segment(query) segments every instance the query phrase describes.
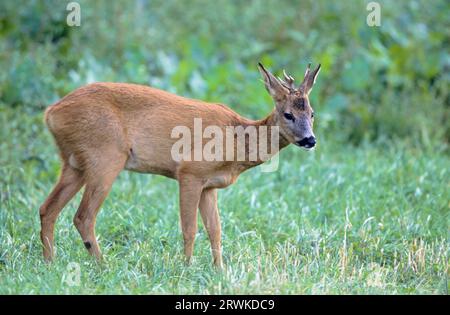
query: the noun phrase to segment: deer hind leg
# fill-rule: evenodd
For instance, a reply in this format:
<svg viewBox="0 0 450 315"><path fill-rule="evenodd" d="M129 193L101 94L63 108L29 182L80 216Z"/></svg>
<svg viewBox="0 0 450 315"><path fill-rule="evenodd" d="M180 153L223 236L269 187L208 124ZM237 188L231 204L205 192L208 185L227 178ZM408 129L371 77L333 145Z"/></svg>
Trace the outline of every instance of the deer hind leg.
<svg viewBox="0 0 450 315"><path fill-rule="evenodd" d="M197 231L197 213L202 189L202 185L200 181L194 177L189 176L185 176L179 179L180 193L180 217L184 243L184 253L186 257L186 263L190 264L193 253L195 238Z"/></svg>
<svg viewBox="0 0 450 315"><path fill-rule="evenodd" d="M125 154L109 154L105 152L103 156L107 157L107 161L97 161L92 168L85 168L86 187L81 202L73 220L76 227L81 236L83 243L90 254L99 260L101 259L101 252L96 239L95 230L96 217L101 206L108 194L116 177L124 167L127 157Z"/></svg>
<svg viewBox="0 0 450 315"><path fill-rule="evenodd" d="M201 195L199 206L202 219L210 239L214 265L220 268L222 267L221 240L221 227L219 213L217 205L217 189L204 189Z"/></svg>
<svg viewBox="0 0 450 315"><path fill-rule="evenodd" d="M83 177L81 172L70 167L67 162L63 162L63 165L60 177L56 185L39 210L41 223L41 232L40 234L43 245L43 256L48 261L52 260L54 255L53 245L54 243L54 227L58 216L64 207L74 196L81 188L83 185Z"/></svg>

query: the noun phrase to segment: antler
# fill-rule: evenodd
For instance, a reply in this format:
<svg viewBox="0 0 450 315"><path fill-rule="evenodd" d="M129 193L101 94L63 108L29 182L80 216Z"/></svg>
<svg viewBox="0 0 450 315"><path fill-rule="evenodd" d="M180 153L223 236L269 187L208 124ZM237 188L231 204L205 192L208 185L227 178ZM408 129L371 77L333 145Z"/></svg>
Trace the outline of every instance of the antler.
<svg viewBox="0 0 450 315"><path fill-rule="evenodd" d="M309 76L310 72L311 63L309 63L306 70L304 75L304 79L305 79Z"/></svg>
<svg viewBox="0 0 450 315"><path fill-rule="evenodd" d="M290 90L295 90L294 81L295 79L291 76L286 73L285 70L283 70L284 80L278 77L279 81L287 88Z"/></svg>

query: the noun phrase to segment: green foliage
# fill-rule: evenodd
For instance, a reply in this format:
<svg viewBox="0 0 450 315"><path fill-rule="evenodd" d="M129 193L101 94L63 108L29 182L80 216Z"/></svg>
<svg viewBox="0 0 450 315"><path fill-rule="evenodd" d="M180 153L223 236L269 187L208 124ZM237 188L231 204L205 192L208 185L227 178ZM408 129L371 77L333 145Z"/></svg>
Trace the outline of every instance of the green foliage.
<svg viewBox="0 0 450 315"><path fill-rule="evenodd" d="M138 1L132 4L126 1L80 1L82 12L81 27L69 27L65 22L67 14L64 1L27 1L21 5L16 2L2 2L0 10L1 42L0 102L5 106L22 106L34 108L38 111L77 87L92 81L123 81L147 84L189 96L226 103L241 113L253 117L260 117L270 111L271 103L260 83L255 64L260 60L279 74L284 67L300 79L307 62L322 63L323 70L313 96L320 130L325 134L340 134L340 140L358 143L365 139L406 138L421 146L435 143L447 145L450 133L447 122L449 117L448 96L450 56L448 50L449 27L446 19L450 6L446 0L430 2L424 1L381 1L381 27L369 27L366 23L366 2L292 1L191 1L188 6L180 1Z"/></svg>

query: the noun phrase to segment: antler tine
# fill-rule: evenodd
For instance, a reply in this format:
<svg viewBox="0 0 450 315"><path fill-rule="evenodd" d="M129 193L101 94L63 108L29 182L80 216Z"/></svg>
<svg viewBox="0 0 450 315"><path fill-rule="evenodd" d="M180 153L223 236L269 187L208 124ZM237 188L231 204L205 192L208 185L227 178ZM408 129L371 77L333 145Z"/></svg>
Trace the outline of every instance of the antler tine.
<svg viewBox="0 0 450 315"><path fill-rule="evenodd" d="M279 77L277 77L278 81L286 88L290 90L291 88L291 86L289 84Z"/></svg>
<svg viewBox="0 0 450 315"><path fill-rule="evenodd" d="M305 78L309 75L310 71L311 63L309 63L305 72L304 78Z"/></svg>
<svg viewBox="0 0 450 315"><path fill-rule="evenodd" d="M293 83L295 79L291 76L286 73L284 69L283 71L283 74L288 83L292 83L291 84Z"/></svg>
<svg viewBox="0 0 450 315"><path fill-rule="evenodd" d="M310 74L311 63L308 63L307 69L306 69L302 83L299 86L299 90L304 91L305 89L305 84L307 83L308 79L308 78Z"/></svg>
<svg viewBox="0 0 450 315"><path fill-rule="evenodd" d="M283 70L283 74L285 79L284 80L280 79L289 89L295 89L294 84L294 78L286 73L285 70Z"/></svg>

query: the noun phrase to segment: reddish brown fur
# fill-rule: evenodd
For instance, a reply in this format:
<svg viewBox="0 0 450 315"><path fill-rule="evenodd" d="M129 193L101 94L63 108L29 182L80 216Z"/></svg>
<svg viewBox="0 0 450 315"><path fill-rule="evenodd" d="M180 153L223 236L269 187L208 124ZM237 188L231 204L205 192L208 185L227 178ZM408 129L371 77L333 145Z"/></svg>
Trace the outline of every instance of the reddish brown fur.
<svg viewBox="0 0 450 315"><path fill-rule="evenodd" d="M96 216L116 177L124 169L146 173L159 174L178 180L180 188L180 212L181 224L185 245L185 254L189 262L193 252L194 240L197 229L197 209L199 208L205 226L210 238L214 262L218 266L222 265L221 250L221 232L216 189L226 187L234 182L241 172L262 162L238 162L174 161L171 156L171 147L178 139L171 139L171 131L176 126L187 126L192 130L194 118L202 118L204 127L210 125L222 126L277 125L281 127L280 149L295 140L288 130L283 132L283 123L280 119L279 110L274 110L267 118L257 121L250 120L242 117L224 105L207 103L182 97L150 87L132 84L118 83L95 83L77 89L46 110L45 120L56 141L62 160L62 170L59 181L40 209L41 223L41 238L44 247L43 252L46 259L51 260L53 256L53 235L55 222L62 209L75 194L85 185L85 190L78 210L74 218L74 222L89 252L97 258L102 256L96 240L94 229Z"/></svg>

